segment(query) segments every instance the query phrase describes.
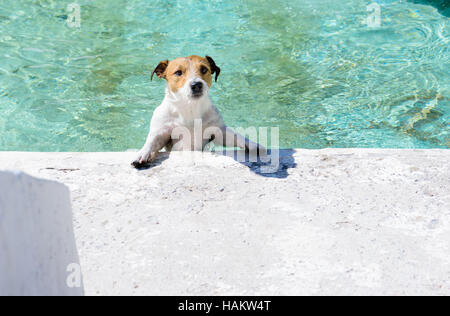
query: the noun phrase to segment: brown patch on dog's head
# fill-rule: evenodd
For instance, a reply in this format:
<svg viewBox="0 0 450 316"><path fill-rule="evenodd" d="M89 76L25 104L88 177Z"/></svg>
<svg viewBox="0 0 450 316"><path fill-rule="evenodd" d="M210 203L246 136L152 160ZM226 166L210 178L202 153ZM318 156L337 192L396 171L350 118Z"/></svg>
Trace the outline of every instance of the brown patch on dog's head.
<svg viewBox="0 0 450 316"><path fill-rule="evenodd" d="M169 62L170 61L164 61L159 64L152 74L152 79L155 72L159 78L166 79L172 92L176 92L183 87L190 78L197 77L202 78L211 88L213 80L213 74L216 74L215 79L216 82L220 72L220 68L217 66L212 58L208 56L204 57L194 55L183 58L178 58Z"/></svg>

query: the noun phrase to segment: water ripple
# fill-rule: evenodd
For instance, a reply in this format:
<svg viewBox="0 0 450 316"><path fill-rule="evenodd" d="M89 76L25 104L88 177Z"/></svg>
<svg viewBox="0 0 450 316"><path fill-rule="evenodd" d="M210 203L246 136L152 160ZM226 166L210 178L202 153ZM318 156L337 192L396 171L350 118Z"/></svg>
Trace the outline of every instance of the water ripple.
<svg viewBox="0 0 450 316"><path fill-rule="evenodd" d="M94 1L79 0L82 10L82 24L80 30L67 27L67 2L15 0L0 5L0 150L110 151L137 148L144 142L152 112L162 99L164 83L158 80L150 82L150 73L159 61L193 53L212 55L223 69L219 83L213 87L213 98L230 126L280 126L281 147L339 147L449 148L450 140L450 26L445 2L420 0L410 1L381 0L381 26L373 29L367 26L367 2L323 0L213 0Z"/></svg>

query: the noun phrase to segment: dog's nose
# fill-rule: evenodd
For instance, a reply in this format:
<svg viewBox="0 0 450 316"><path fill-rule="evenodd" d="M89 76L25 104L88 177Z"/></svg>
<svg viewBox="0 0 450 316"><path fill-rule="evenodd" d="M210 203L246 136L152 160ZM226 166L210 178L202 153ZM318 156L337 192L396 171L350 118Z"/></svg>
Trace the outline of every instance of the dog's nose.
<svg viewBox="0 0 450 316"><path fill-rule="evenodd" d="M191 88L194 94L198 94L198 93L202 92L203 87L203 83L201 82L196 82L191 84Z"/></svg>

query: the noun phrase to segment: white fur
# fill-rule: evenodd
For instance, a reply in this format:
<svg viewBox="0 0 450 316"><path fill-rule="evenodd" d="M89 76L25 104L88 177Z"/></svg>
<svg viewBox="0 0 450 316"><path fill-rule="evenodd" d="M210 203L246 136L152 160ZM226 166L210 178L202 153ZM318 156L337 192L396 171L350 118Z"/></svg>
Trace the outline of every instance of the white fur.
<svg viewBox="0 0 450 316"><path fill-rule="evenodd" d="M207 143L209 143L211 134L215 136L214 143L221 146L246 148L251 151L257 151L258 144L251 142L243 136L235 133L230 128L226 127L220 114L217 109L213 104L209 96L209 88L206 82L202 78L193 76L188 79L184 86L175 93L167 85L166 90L165 97L161 105L155 109L151 122L149 135L145 144L132 164L136 166L147 163L153 159L160 149L166 147L167 150L203 150ZM191 85L194 82L203 82L203 95L199 98L192 98Z"/></svg>

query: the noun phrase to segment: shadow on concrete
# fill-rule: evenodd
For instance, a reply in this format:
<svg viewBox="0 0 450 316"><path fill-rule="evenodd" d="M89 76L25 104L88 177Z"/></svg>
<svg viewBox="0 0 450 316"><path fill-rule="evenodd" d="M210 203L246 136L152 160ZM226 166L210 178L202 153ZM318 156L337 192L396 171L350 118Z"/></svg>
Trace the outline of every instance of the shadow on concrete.
<svg viewBox="0 0 450 316"><path fill-rule="evenodd" d="M296 167L294 156L293 158L294 150L292 149L281 149L283 150L276 151L268 150L267 155L262 157L251 154L242 150L228 150L211 152L213 154L227 156L247 167L254 173L260 176L268 178L277 178L281 179L289 177L288 170ZM140 171L147 170L160 165L170 157L170 152L160 152L154 161L149 163L135 168Z"/></svg>
<svg viewBox="0 0 450 316"><path fill-rule="evenodd" d="M439 12L443 15L447 17L450 17L450 1L448 0L408 0L408 1L413 3L426 5L430 5L438 9Z"/></svg>
<svg viewBox="0 0 450 316"><path fill-rule="evenodd" d="M277 153L277 151L268 150L267 157L272 157L268 162L267 158L252 155L241 150L221 151L216 151L215 154L221 154L229 157L246 166L254 173L260 176L268 178L276 178L283 179L289 176L288 170L297 166L293 155L295 151L292 149L280 149Z"/></svg>

